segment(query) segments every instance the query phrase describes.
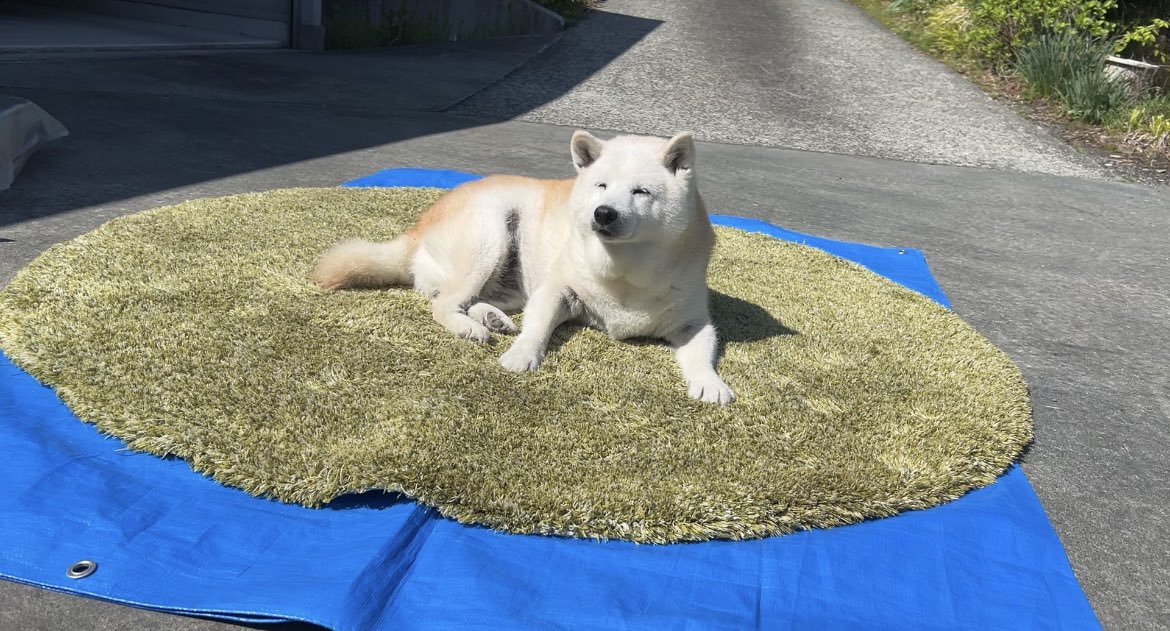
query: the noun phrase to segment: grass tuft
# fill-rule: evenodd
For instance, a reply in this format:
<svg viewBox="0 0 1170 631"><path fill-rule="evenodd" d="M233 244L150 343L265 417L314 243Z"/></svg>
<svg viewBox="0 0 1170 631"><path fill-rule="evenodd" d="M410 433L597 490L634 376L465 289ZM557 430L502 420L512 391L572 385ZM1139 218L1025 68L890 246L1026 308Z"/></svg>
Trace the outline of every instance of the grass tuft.
<svg viewBox="0 0 1170 631"><path fill-rule="evenodd" d="M1037 41L1021 50L1015 67L1026 85L1025 95L1034 98L1049 98L1057 95L1079 69L1103 68L1109 50L1092 39L1068 31L1042 35Z"/></svg>
<svg viewBox="0 0 1170 631"><path fill-rule="evenodd" d="M1100 124L1109 119L1129 101L1128 89L1123 82L1108 75L1105 70L1106 58L1110 55L1113 44L1065 30L1065 32L1045 34L1020 51L1016 66L1025 86L1025 96L1033 98L1057 98L1070 116L1094 124Z"/></svg>
<svg viewBox="0 0 1170 631"><path fill-rule="evenodd" d="M1103 68L1088 67L1076 69L1058 89L1057 94L1070 116L1094 124L1103 123L1129 101L1128 88L1120 81L1106 75Z"/></svg>
<svg viewBox="0 0 1170 631"><path fill-rule="evenodd" d="M1163 151L1170 150L1170 94L1158 93L1139 103L1130 108L1122 122L1128 134L1129 141L1136 145Z"/></svg>

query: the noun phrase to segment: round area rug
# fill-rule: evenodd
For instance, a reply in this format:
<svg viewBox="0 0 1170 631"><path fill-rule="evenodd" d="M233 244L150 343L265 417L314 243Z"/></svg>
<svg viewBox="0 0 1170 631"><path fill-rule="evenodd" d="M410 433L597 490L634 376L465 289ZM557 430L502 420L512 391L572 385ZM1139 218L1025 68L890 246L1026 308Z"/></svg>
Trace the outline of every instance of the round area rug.
<svg viewBox="0 0 1170 631"><path fill-rule="evenodd" d="M1016 458L1031 436L1030 408L1021 374L1007 357L951 312L921 295L819 250L722 227L710 271L713 316L724 344L718 370L738 396L725 408L690 400L669 348L657 342L616 342L591 329L560 329L539 372L513 375L496 365L510 338L483 347L457 339L432 320L428 300L408 289L327 293L308 283L307 273L321 252L344 237L391 239L441 193L431 189L337 189L286 190L194 201L120 218L40 256L0 293L0 348L19 365L58 392L76 415L139 450L184 458L198 471L251 493L316 507L346 493L377 489L400 491L456 519L511 531L656 542L753 537L844 524L934 505L991 482Z"/></svg>

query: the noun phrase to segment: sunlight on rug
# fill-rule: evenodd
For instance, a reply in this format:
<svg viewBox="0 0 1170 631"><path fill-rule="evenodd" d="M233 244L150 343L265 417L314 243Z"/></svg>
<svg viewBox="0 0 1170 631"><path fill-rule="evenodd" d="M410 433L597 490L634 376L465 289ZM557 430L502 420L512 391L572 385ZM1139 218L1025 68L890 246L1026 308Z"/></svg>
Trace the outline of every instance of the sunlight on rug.
<svg viewBox="0 0 1170 631"><path fill-rule="evenodd" d="M296 189L192 201L121 218L42 254L0 293L0 347L14 362L57 391L77 416L141 451L184 458L199 472L257 495L316 506L348 493L379 489L403 492L457 520L510 531L657 542L748 538L845 524L935 505L992 482L1021 452L1033 432L1026 388L1017 366L960 318L929 299L823 251L721 227L710 273L713 315L725 344L718 370L739 398L725 409L689 400L668 347L652 341L620 344L590 329L562 328L539 372L516 375L495 364L510 338L485 347L455 339L432 320L427 299L407 289L326 293L305 280L312 263L325 248L344 237L390 239L442 192L430 189Z"/></svg>

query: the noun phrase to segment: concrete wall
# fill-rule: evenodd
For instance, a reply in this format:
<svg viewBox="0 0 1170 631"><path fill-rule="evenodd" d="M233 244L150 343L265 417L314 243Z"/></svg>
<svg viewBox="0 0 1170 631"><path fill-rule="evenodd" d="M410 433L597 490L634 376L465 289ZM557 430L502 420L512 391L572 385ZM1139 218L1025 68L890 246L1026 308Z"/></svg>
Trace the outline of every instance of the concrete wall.
<svg viewBox="0 0 1170 631"><path fill-rule="evenodd" d="M343 27L356 31L362 25L381 30L385 35L382 45L390 43L412 43L420 41L481 39L503 36L552 33L563 29L564 23L560 16L528 0L323 0L323 23L327 33ZM401 41L391 42L397 36Z"/></svg>
<svg viewBox="0 0 1170 631"><path fill-rule="evenodd" d="M245 36L295 48L320 50L328 35L341 42L335 47L365 47L429 41L450 41L516 35L542 34L560 31L565 24L560 16L528 0L40 0L45 4L121 17Z"/></svg>
<svg viewBox="0 0 1170 631"><path fill-rule="evenodd" d="M246 36L260 40L273 41L285 47L293 44L294 3L299 4L301 0L40 0L44 4L126 18ZM313 0L319 8L321 0Z"/></svg>

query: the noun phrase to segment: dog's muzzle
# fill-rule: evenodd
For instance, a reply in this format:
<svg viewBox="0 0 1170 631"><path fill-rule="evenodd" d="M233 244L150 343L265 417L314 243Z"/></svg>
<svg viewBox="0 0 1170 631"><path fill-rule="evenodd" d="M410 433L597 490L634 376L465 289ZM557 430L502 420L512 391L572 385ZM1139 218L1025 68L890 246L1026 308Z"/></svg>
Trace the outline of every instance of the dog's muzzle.
<svg viewBox="0 0 1170 631"><path fill-rule="evenodd" d="M617 236L619 215L618 210L606 205L602 205L595 209L591 226L594 232L604 237L612 237Z"/></svg>

